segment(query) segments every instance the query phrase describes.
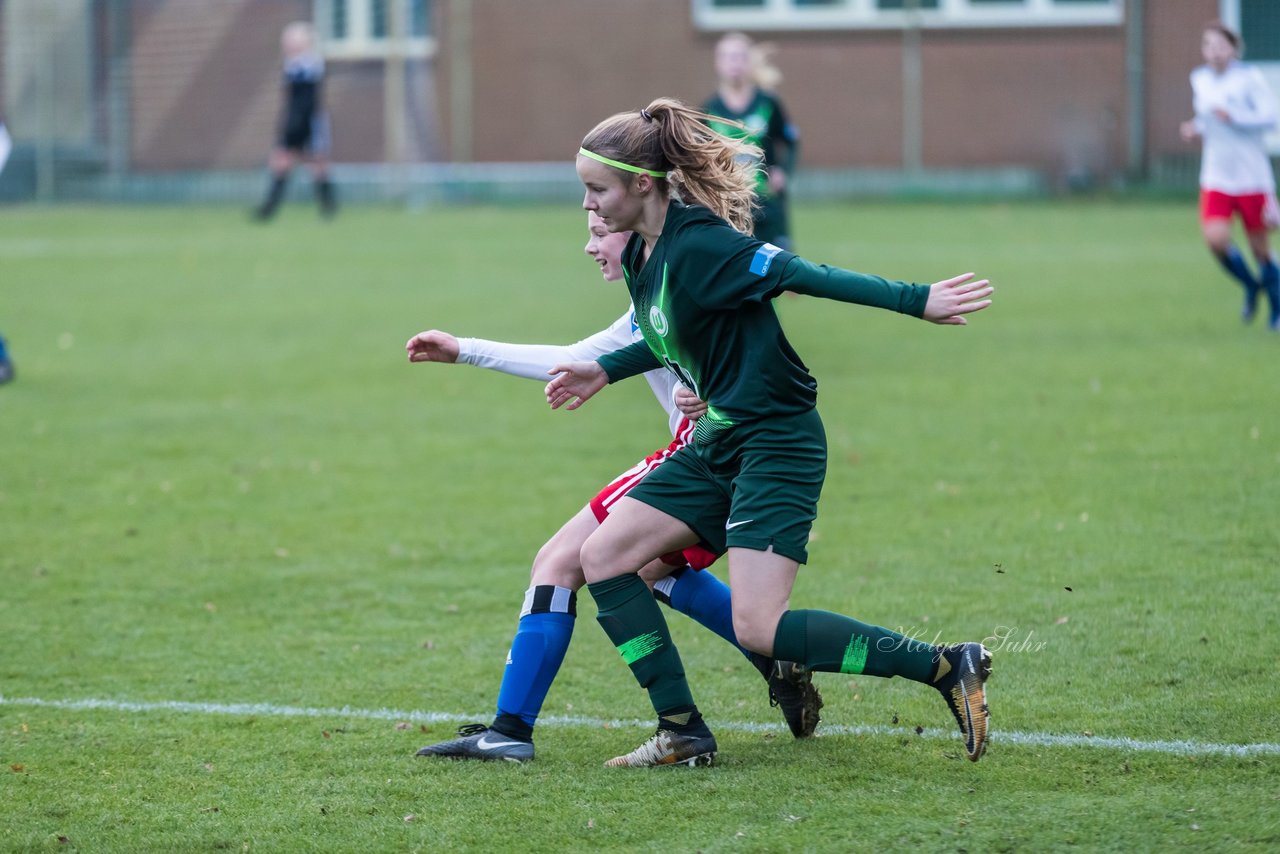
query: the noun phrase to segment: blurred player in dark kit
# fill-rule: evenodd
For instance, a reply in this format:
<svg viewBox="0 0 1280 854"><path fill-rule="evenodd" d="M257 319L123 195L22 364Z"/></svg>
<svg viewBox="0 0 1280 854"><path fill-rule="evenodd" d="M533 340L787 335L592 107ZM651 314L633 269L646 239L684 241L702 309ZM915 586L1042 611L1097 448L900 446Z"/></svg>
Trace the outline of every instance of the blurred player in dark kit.
<svg viewBox="0 0 1280 854"><path fill-rule="evenodd" d="M265 198L253 213L256 219L266 222L274 216L284 196L290 172L300 161L305 160L310 167L315 183L316 196L323 216L332 217L336 211L335 191L328 173L328 156L331 142L329 119L323 107L324 62L317 49L314 29L308 22L293 22L284 29L281 40L284 63L284 102L278 137L270 156L271 183Z"/></svg>

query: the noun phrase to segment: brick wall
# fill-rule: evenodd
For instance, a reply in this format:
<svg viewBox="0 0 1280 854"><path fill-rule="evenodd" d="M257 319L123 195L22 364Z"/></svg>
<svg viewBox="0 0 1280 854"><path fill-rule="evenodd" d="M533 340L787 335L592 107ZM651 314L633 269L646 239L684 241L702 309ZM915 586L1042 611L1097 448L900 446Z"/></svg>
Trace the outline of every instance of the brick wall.
<svg viewBox="0 0 1280 854"><path fill-rule="evenodd" d="M414 112L422 126L418 157L452 158L454 88L461 59L450 38L455 10L469 6L471 17L471 159L478 161L566 161L594 123L617 110L638 108L660 94L700 103L714 88L712 53L717 34L694 29L688 0L539 0L538 4L502 0L436 1L438 56L416 71ZM1104 177L1126 168L1128 109L1124 27L929 30L922 34L924 165L939 168L1023 165L1060 177L1081 171ZM285 22L311 16L310 0L133 0L133 150L135 166L144 169L231 168L260 165L272 141L280 101L278 37ZM779 93L803 132L803 163L817 167L900 167L903 159L903 88L901 31L831 31L756 34L778 45L777 63L785 75ZM1146 149L1153 156L1187 149L1177 138L1177 123L1190 110L1186 74L1198 61L1199 27L1217 12L1217 0L1164 0L1146 3ZM335 124L335 160L377 163L383 156L382 63L367 61L330 61L327 100Z"/></svg>

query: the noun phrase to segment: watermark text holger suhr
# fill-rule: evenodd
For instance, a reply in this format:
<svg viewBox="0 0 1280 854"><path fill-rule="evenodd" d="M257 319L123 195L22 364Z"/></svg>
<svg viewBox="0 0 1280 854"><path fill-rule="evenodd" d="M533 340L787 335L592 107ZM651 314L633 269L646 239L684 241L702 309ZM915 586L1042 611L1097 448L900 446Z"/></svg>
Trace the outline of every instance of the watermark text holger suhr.
<svg viewBox="0 0 1280 854"><path fill-rule="evenodd" d="M997 626L991 634L982 640L983 645L991 652L1021 653L1028 652L1040 652L1048 645L1048 641L1035 639L1035 630L1029 630L1022 634L1017 626ZM918 647L928 648L943 645L941 632L936 633L932 639L926 639L918 627L898 628L901 638L881 638L876 643L877 648L884 652L903 647L914 649Z"/></svg>

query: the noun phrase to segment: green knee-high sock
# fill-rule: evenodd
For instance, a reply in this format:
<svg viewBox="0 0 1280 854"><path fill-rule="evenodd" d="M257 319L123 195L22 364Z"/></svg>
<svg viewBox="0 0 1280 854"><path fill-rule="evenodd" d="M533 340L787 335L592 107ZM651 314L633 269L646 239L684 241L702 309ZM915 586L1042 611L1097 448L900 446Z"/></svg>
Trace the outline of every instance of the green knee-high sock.
<svg viewBox="0 0 1280 854"><path fill-rule="evenodd" d="M937 648L930 644L913 639L881 627L868 625L838 614L816 610L790 610L783 615L776 630L773 655L776 659L802 662L817 671L863 674L885 677L900 676L920 682L931 682L936 666Z"/></svg>
<svg viewBox="0 0 1280 854"><path fill-rule="evenodd" d="M588 588L598 607L598 621L629 666L640 685L648 691L651 702L659 717L672 719L677 723L684 723L683 715L696 710L678 652L672 641L662 613L645 583L636 574L626 574L609 580L588 584Z"/></svg>

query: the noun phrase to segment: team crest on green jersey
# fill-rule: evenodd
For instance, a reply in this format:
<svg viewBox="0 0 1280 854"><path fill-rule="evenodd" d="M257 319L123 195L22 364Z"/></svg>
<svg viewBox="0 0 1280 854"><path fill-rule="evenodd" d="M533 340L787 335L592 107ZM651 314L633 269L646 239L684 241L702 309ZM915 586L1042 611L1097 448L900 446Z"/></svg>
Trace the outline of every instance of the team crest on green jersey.
<svg viewBox="0 0 1280 854"><path fill-rule="evenodd" d="M655 334L664 338L669 330L667 318L665 313L661 307L656 304L650 307L649 320Z"/></svg>
<svg viewBox="0 0 1280 854"><path fill-rule="evenodd" d="M687 387L697 393L697 382L681 364L681 360L675 348L674 335L670 341L667 335L672 332L669 319L668 296L668 286L669 266L664 263L662 273L662 281L647 314L647 325L642 330L645 339L654 355L676 374Z"/></svg>
<svg viewBox="0 0 1280 854"><path fill-rule="evenodd" d="M641 332L651 351L689 390L704 400L699 381L689 369L693 363L688 359L682 359L676 347L677 339L672 333L669 317L668 287L669 265L663 264L661 285L654 297L646 316L647 323L642 324ZM709 436L733 425L733 421L726 417L708 401L707 411L697 422L695 429L695 441L704 441Z"/></svg>

